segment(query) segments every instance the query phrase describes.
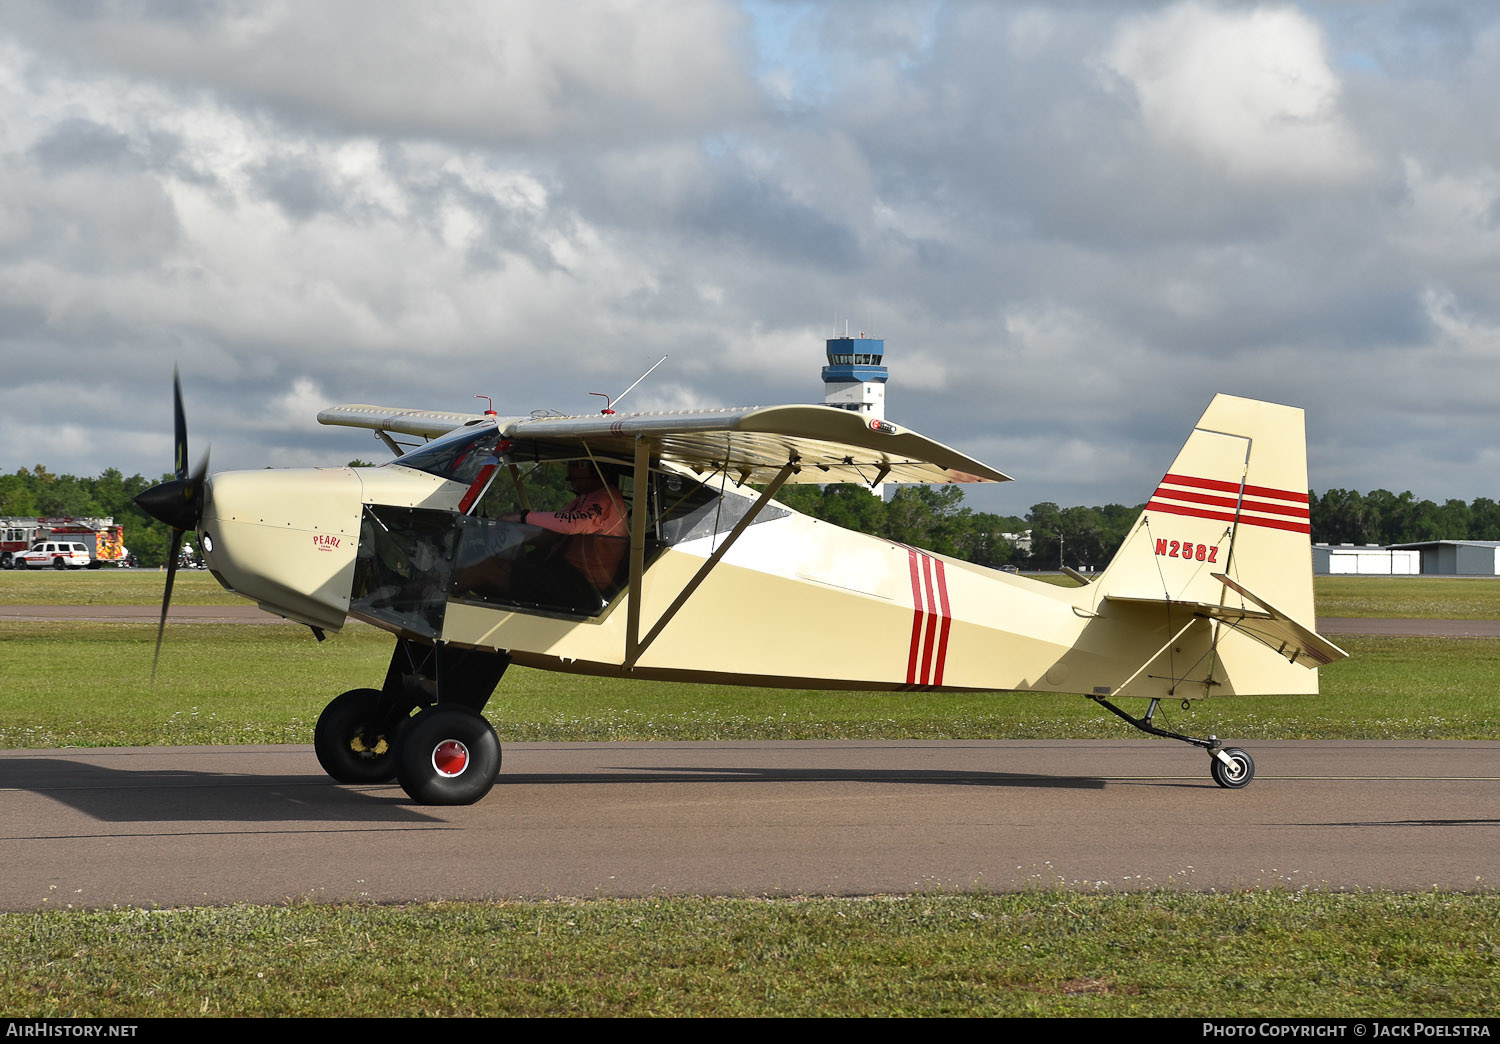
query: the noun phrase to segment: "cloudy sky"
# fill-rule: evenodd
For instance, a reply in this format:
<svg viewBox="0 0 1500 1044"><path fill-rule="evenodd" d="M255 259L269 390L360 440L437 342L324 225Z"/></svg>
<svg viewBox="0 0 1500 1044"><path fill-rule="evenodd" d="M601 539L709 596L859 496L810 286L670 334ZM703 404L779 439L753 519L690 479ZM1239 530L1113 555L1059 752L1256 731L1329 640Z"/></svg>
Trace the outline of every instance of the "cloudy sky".
<svg viewBox="0 0 1500 1044"><path fill-rule="evenodd" d="M1432 499L1500 496L1500 7L1465 3L784 2L223 2L6 0L0 34L0 472L40 462L61 473L159 473L170 468L170 373L180 364L196 450L212 442L215 469L386 459L369 433L318 427L316 410L343 401L464 410L489 394L501 413L590 412L665 354L672 356L624 405L653 409L820 400L823 340L844 323L887 340L889 417L975 455L1019 480L969 501L992 510L1144 499L1214 391L1266 398L1307 408L1313 488L1406 489Z"/></svg>

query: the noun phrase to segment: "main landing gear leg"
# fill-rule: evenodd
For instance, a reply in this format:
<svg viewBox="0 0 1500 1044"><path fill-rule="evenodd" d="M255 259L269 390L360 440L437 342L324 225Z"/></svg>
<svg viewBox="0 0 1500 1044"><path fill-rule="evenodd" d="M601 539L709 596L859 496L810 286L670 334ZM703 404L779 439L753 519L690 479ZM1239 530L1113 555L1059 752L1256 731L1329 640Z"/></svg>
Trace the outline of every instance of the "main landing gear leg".
<svg viewBox="0 0 1500 1044"><path fill-rule="evenodd" d="M1089 695L1092 700L1138 729L1149 734L1188 743L1206 750L1211 756L1210 770L1212 778L1219 786L1230 789L1241 789L1253 781L1255 769L1254 762L1248 752L1236 747L1224 747L1218 737L1210 735L1207 739L1192 737L1157 728L1152 722L1160 700L1153 697L1143 718L1136 718L1115 705L1103 696Z"/></svg>
<svg viewBox="0 0 1500 1044"><path fill-rule="evenodd" d="M315 749L321 765L336 781L354 783L386 782L394 776L412 799L421 804L469 804L481 799L493 785L501 765L500 740L481 712L511 660L506 653L454 648L443 643L427 645L399 638L382 689L351 690L332 701L320 716L315 732Z"/></svg>

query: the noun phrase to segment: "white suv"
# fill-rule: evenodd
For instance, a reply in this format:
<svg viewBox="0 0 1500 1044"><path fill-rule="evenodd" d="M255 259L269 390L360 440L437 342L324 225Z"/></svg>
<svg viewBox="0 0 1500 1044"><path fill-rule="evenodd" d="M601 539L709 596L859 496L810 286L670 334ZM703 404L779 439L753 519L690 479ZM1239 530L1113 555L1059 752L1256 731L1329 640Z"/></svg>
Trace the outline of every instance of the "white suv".
<svg viewBox="0 0 1500 1044"><path fill-rule="evenodd" d="M56 569L89 567L93 564L91 556L83 542L39 541L31 546L29 550L15 554L12 559L12 568L20 569L45 567L49 565Z"/></svg>

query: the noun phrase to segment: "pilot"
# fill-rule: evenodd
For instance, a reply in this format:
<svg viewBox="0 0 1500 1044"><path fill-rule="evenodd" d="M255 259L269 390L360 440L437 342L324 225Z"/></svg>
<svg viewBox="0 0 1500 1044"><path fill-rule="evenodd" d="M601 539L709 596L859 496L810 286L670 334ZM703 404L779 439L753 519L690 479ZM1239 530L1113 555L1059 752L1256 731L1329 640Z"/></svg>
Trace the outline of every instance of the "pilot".
<svg viewBox="0 0 1500 1044"><path fill-rule="evenodd" d="M567 480L576 497L557 512L534 510L502 514L500 520L531 525L562 537L549 549L512 563L507 585L512 597L545 605L564 606L579 612L594 613L614 589L619 569L628 548L628 524L624 498L618 487L618 468L581 458L567 463Z"/></svg>
<svg viewBox="0 0 1500 1044"><path fill-rule="evenodd" d="M626 538L629 532L623 495L617 487L619 471L612 465L595 463L586 459L578 459L567 463L567 480L576 498L556 512L536 511L513 512L501 516L502 520L532 525L554 533ZM569 542L562 557L598 588L604 588L612 584L623 554L623 546L604 542ZM601 555L585 553L589 548L606 547L612 554Z"/></svg>

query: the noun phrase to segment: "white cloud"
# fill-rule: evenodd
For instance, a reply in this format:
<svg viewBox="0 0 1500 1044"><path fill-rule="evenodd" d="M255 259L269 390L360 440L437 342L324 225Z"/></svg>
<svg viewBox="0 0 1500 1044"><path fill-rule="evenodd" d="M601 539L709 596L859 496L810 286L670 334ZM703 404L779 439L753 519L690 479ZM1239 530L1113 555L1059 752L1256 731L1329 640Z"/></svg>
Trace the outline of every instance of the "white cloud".
<svg viewBox="0 0 1500 1044"><path fill-rule="evenodd" d="M1457 265L1478 265L1495 274L1500 266L1500 167L1491 165L1459 172L1433 173L1414 157L1403 158L1404 181L1408 197L1399 214L1395 234L1397 240L1425 261L1446 268Z"/></svg>
<svg viewBox="0 0 1500 1044"><path fill-rule="evenodd" d="M1292 7L1229 7L1189 2L1139 16L1124 23L1104 60L1135 92L1146 131L1160 141L1189 148L1233 179L1275 178L1296 181L1341 181L1360 172L1367 165L1357 139L1339 112L1340 84L1328 61L1323 35L1314 19Z"/></svg>
<svg viewBox="0 0 1500 1044"><path fill-rule="evenodd" d="M313 426L317 407L344 400L470 410L479 391L505 412L597 409L588 391L619 392L666 352L673 358L626 401L638 409L817 400L828 325L841 314L888 342L891 417L1025 478L1002 492L1008 503L1132 501L1154 480L1213 391L1258 395L1308 406L1316 485L1414 487L1420 495L1492 495L1473 448L1491 445L1499 309L1500 145L1490 133L1500 16L1477 7L1428 11L1378 1L1363 5L687 2L173 5L137 2L65 6L16 0L0 30L0 472L40 460L56 471L160 471L169 453L169 371L181 362L196 445L214 442L216 467L323 462L373 455L368 437ZM82 365L86 386L69 390L48 376L55 359ZM48 437L83 414L106 438Z"/></svg>
<svg viewBox="0 0 1500 1044"><path fill-rule="evenodd" d="M738 51L745 21L732 6L700 0L600 0L586 5L472 0L437 0L419 5L336 0L315 4L287 3L197 8L128 3L65 9L43 3L9 5L6 19L17 36L88 69L215 93L229 102L268 107L292 123L337 126L365 133L490 143L543 142L579 145L709 126L729 111L749 112L757 98Z"/></svg>

